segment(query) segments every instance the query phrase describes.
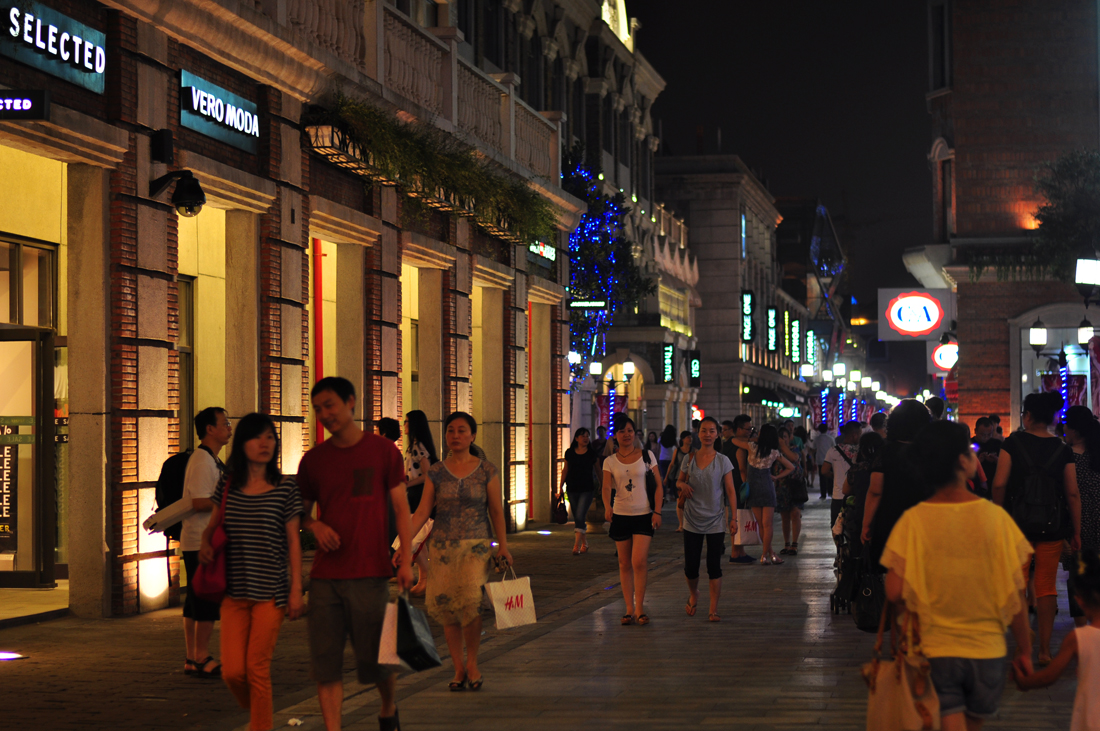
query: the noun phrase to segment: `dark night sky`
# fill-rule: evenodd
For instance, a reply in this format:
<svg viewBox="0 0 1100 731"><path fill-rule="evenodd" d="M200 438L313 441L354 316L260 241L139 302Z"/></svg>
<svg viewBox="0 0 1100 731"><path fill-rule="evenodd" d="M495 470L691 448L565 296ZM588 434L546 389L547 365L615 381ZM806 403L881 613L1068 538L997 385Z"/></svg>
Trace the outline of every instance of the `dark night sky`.
<svg viewBox="0 0 1100 731"><path fill-rule="evenodd" d="M851 260L852 291L860 302L873 306L878 287L916 285L900 260L904 248L931 243L930 174L926 157L932 138L925 97L927 88L926 7L924 0L897 0L887 3L792 0L697 0L693 2L627 0L627 13L641 21L636 46L668 84L653 109L654 123L662 121L665 154L694 154L697 150L697 126L704 126L707 153L717 150L717 130L721 128L722 152L736 154L766 179L774 196L819 197L829 209Z"/></svg>

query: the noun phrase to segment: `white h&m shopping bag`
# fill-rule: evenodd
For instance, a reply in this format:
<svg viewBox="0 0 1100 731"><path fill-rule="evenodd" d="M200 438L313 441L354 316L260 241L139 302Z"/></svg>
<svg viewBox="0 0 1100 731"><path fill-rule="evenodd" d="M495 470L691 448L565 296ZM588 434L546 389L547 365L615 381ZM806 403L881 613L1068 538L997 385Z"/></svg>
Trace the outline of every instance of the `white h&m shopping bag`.
<svg viewBox="0 0 1100 731"><path fill-rule="evenodd" d="M733 541L734 545L760 545L759 527L753 511L748 509L737 509L738 532Z"/></svg>
<svg viewBox="0 0 1100 731"><path fill-rule="evenodd" d="M398 607L396 602L387 603L380 641L378 657L378 664L393 671L406 670L405 666L400 659L397 653Z"/></svg>
<svg viewBox="0 0 1100 731"><path fill-rule="evenodd" d="M511 580L505 575L501 581L487 583L485 588L492 602L496 617L496 629L503 629L537 623L529 577L517 578L514 570L510 566Z"/></svg>

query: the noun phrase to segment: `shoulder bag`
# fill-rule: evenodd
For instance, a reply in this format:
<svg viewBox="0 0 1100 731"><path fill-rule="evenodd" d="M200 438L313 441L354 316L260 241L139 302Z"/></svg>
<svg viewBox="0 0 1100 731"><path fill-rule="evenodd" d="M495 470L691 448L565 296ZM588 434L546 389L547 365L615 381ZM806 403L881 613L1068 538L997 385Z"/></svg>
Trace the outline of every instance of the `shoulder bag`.
<svg viewBox="0 0 1100 731"><path fill-rule="evenodd" d="M225 548L228 540L224 527L226 505L231 483L227 479L223 492L218 518L218 522L211 535L210 542L214 552L214 558L212 563L199 565L192 580L192 587L199 598L213 602L221 602L225 595L227 588L227 578Z"/></svg>
<svg viewBox="0 0 1100 731"><path fill-rule="evenodd" d="M915 613L908 612L903 624L899 625L893 605L888 602L883 609L872 660L863 666L862 675L869 688L866 729L870 731L934 731L940 729L940 709L939 700L930 677L930 664L920 651L919 619ZM891 659L882 658L883 634L888 617L891 622ZM910 648L907 630L911 632L912 644Z"/></svg>
<svg viewBox="0 0 1100 731"><path fill-rule="evenodd" d="M657 486L656 479L651 468L652 463L650 459L650 454L648 448L642 448L642 456L646 467L645 474L646 490L651 510L656 511L655 498Z"/></svg>

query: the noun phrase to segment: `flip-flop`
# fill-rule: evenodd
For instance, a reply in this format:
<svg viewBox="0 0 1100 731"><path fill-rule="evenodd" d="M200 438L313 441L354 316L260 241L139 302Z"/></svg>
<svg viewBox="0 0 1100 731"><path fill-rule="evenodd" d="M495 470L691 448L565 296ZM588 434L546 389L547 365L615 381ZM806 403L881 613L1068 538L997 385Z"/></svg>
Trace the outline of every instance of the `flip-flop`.
<svg viewBox="0 0 1100 731"><path fill-rule="evenodd" d="M634 624L634 619L633 615L629 614L624 614L621 619L621 626L628 626Z"/></svg>
<svg viewBox="0 0 1100 731"><path fill-rule="evenodd" d="M647 615L643 613L638 616L636 621L638 625L644 626L645 625L649 625L650 621Z"/></svg>
<svg viewBox="0 0 1100 731"><path fill-rule="evenodd" d="M686 605L686 612L688 616L695 616L697 608L697 603L692 604L689 600Z"/></svg>
<svg viewBox="0 0 1100 731"><path fill-rule="evenodd" d="M721 619L719 615L715 613L710 613L708 617L708 621L713 622L719 622L722 620Z"/></svg>
<svg viewBox="0 0 1100 731"><path fill-rule="evenodd" d="M476 692L480 690L482 686L484 681L483 677L476 680L468 680L469 689Z"/></svg>
<svg viewBox="0 0 1100 731"><path fill-rule="evenodd" d="M466 687L467 680L464 676L463 679L459 681L453 681L449 683L448 687L451 692L459 692L464 691Z"/></svg>

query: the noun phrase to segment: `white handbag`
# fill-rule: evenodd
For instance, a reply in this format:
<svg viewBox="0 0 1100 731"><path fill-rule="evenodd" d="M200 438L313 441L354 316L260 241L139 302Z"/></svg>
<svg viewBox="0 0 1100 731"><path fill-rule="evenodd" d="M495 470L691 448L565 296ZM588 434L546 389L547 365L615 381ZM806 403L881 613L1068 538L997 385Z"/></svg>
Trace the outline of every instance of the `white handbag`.
<svg viewBox="0 0 1100 731"><path fill-rule="evenodd" d="M529 577L517 578L513 568L509 567L512 579L507 578L507 572L500 582L491 582L486 584L486 592L491 600L496 616L496 628L501 629L537 623Z"/></svg>
<svg viewBox="0 0 1100 731"><path fill-rule="evenodd" d="M391 670L397 671L406 669L397 653L398 607L396 602L391 602L386 605L385 615L381 634L378 657L378 664Z"/></svg>
<svg viewBox="0 0 1100 731"><path fill-rule="evenodd" d="M759 535L759 527L753 511L749 509L737 509L738 532L733 541L734 545L759 545L761 541Z"/></svg>

